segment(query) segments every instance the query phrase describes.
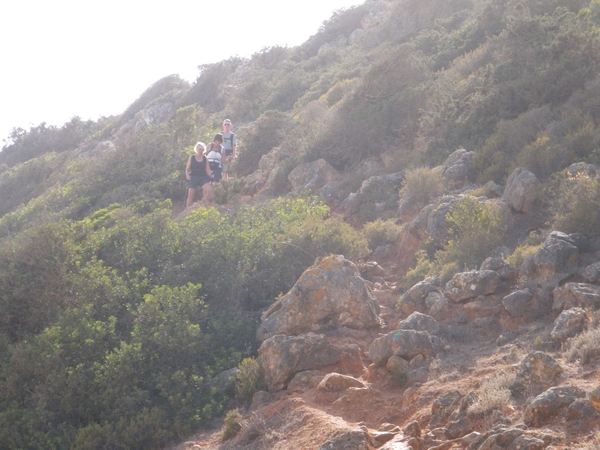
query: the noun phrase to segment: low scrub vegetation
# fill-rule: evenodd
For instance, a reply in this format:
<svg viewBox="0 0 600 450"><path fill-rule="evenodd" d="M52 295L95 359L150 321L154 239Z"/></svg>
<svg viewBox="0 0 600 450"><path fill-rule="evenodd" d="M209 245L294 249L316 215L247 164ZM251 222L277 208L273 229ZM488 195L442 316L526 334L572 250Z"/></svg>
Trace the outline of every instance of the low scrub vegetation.
<svg viewBox="0 0 600 450"><path fill-rule="evenodd" d="M247 58L236 57L202 66L195 84L170 75L154 84L121 115L87 122L75 117L62 127L41 125L14 130L0 154L0 443L7 448L166 448L225 412L231 393L218 393L208 387L218 373L239 366L242 376L237 394L246 401L261 384L256 369L255 319L297 280L302 271L327 254L338 253L356 261L381 246L395 242L399 234L397 201L417 211L444 193L439 165L458 147L474 151L479 184L502 183L518 165L534 172L544 186L545 214L537 220L550 228L597 237L600 220L599 178L584 164L599 164L600 96L600 18L597 0L550 1L524 0L444 2L438 20L407 28L405 0L399 0L381 17L367 25L367 8L360 6L338 11L303 46L266 48ZM417 264L407 275L406 284L431 276L444 281L457 271L476 268L503 239L506 226L502 209L495 201L463 195L447 213L448 237L429 240L417 254ZM198 139L208 143L226 116L233 119L239 144L233 179L215 187L216 208L199 208L180 220L174 220L186 193L185 163ZM318 199L292 195L288 175L297 165L323 158L341 172L340 189L347 198L370 175L364 167L380 167L379 173L403 172L405 179L402 189L368 189L354 223L365 224L360 231L347 224ZM264 157L275 148L267 187L253 205L232 206ZM597 358L596 328L573 340L567 357L587 362ZM515 268L536 251L541 242L530 236L507 260ZM152 107L164 108L164 117L149 125L135 118ZM105 153L91 152L99 144L109 144Z"/></svg>

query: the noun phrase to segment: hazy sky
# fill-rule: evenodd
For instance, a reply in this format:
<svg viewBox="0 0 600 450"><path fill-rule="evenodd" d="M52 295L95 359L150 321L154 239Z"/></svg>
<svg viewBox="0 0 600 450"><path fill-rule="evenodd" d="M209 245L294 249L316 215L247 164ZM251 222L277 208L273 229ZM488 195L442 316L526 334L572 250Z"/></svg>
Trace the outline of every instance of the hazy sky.
<svg viewBox="0 0 600 450"><path fill-rule="evenodd" d="M217 2L210 0L178 0L160 1L118 0L91 1L81 0L4 0L0 7L0 149L12 129L18 127L26 129L44 122L50 125L62 125L74 116L95 120L102 116L120 114L154 82L167 75L177 74L192 82L198 75L197 65L220 61L235 55L246 57L266 47L276 45L296 46L307 40L335 10L361 4L365 0L234 0Z"/></svg>

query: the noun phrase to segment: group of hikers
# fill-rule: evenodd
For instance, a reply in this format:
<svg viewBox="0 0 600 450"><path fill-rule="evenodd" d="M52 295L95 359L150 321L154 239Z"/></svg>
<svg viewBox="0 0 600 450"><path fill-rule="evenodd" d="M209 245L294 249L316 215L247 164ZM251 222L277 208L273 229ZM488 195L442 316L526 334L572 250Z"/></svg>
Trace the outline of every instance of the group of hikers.
<svg viewBox="0 0 600 450"><path fill-rule="evenodd" d="M186 200L186 208L190 207L194 202L195 196L198 189L201 188L202 192L202 198L205 203L211 203L213 192L212 181L218 182L222 179L227 180L229 177L229 171L230 165L235 155L236 147L236 136L231 130L232 124L230 119L225 119L222 125L222 131L216 134L213 141L208 146L201 142L197 142L194 148L195 154L191 155L187 162L186 169L186 178L188 181L188 186Z"/></svg>

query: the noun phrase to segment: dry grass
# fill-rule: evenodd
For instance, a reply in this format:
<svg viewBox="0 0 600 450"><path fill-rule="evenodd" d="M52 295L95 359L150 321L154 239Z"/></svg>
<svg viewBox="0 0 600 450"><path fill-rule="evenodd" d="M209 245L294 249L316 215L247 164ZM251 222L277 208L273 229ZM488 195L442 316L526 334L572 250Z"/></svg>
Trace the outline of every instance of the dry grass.
<svg viewBox="0 0 600 450"><path fill-rule="evenodd" d="M259 437L267 434L269 430L264 419L259 415L255 413L251 413L251 415L246 419L245 419L240 422L241 428L241 440L247 442L252 441Z"/></svg>
<svg viewBox="0 0 600 450"><path fill-rule="evenodd" d="M486 379L482 381L480 392L478 394L478 400L469 407L469 411L476 414L483 413L493 410L501 410L510 404L511 398L511 391L507 388L515 381L516 375L516 370L505 370L500 372L491 378Z"/></svg>
<svg viewBox="0 0 600 450"><path fill-rule="evenodd" d="M568 361L573 362L579 360L582 364L586 364L596 359L600 358L600 328L593 328L577 336L570 340L565 355Z"/></svg>

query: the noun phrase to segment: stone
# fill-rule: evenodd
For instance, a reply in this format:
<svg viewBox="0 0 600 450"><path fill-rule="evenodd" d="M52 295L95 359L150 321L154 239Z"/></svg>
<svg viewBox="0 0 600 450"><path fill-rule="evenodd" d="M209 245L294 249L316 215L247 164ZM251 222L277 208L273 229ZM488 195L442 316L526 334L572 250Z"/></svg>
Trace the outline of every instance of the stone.
<svg viewBox="0 0 600 450"><path fill-rule="evenodd" d="M371 446L371 439L366 431L359 429L354 429L341 434L335 438L328 441L321 445L318 450L345 450L349 449L362 450L370 450Z"/></svg>
<svg viewBox="0 0 600 450"><path fill-rule="evenodd" d="M578 273L586 282L591 283L597 283L600 279L600 261L592 264L585 267L579 269Z"/></svg>
<svg viewBox="0 0 600 450"><path fill-rule="evenodd" d="M491 270L476 271L464 272L455 274L452 278L446 285L444 295L455 302L460 303L474 299L482 295L486 295L498 292L504 286L499 273Z"/></svg>
<svg viewBox="0 0 600 450"><path fill-rule="evenodd" d="M525 395L537 395L556 383L563 371L559 363L553 358L545 353L539 351L535 351L527 355L520 364L520 368L515 381L509 388L512 394L517 397Z"/></svg>
<svg viewBox="0 0 600 450"><path fill-rule="evenodd" d="M258 351L258 362L263 371L269 392L283 390L296 373L304 371L318 369L325 366L340 362L344 356L360 360L360 351L357 345L348 344L333 344L323 335L312 333L307 333L300 336L294 336L276 335L264 341Z"/></svg>
<svg viewBox="0 0 600 450"><path fill-rule="evenodd" d="M288 176L288 180L295 191L306 191L315 192L322 188L329 183L338 180L340 176L339 172L335 169L324 159L320 159L307 163L301 164L292 170Z"/></svg>
<svg viewBox="0 0 600 450"><path fill-rule="evenodd" d="M520 213L527 213L532 211L541 191L541 184L535 175L531 172L523 168L517 168L512 173L507 180L504 192L502 198L511 208Z"/></svg>
<svg viewBox="0 0 600 450"><path fill-rule="evenodd" d="M503 298L502 303L504 307L509 314L514 317L521 317L527 315L531 310L531 305L532 293L527 287L526 289L515 291L509 294Z"/></svg>
<svg viewBox="0 0 600 450"><path fill-rule="evenodd" d="M600 308L600 286L584 283L569 282L562 286L555 288L553 292L553 310L560 311L577 307L580 308L589 308L595 310Z"/></svg>
<svg viewBox="0 0 600 450"><path fill-rule="evenodd" d="M398 356L390 356L386 364L386 368L390 373L395 374L400 374L408 372L410 368L409 362L405 359Z"/></svg>
<svg viewBox="0 0 600 450"><path fill-rule="evenodd" d="M537 280L554 287L558 286L562 281L576 273L578 267L579 249L567 234L556 231L552 231L547 237L542 246L535 254L532 261L533 267L533 274Z"/></svg>
<svg viewBox="0 0 600 450"><path fill-rule="evenodd" d="M424 280L419 282L413 286L402 295L398 303L398 308L404 315L408 316L414 312L419 312L423 313L427 311L426 299L430 293L438 293L440 292L439 288L427 280Z"/></svg>
<svg viewBox="0 0 600 450"><path fill-rule="evenodd" d="M569 338L573 337L582 332L587 321L587 314L582 308L572 308L571 309L563 311L561 313L555 321L554 326L550 334L551 339L558 341L564 341Z"/></svg>
<svg viewBox="0 0 600 450"><path fill-rule="evenodd" d="M573 386L558 386L549 389L534 398L525 410L523 419L525 424L530 427L540 427L548 423L562 412L578 398L584 398L586 394L583 389Z"/></svg>
<svg viewBox="0 0 600 450"><path fill-rule="evenodd" d="M590 393L589 398L590 402L595 409L600 413L600 386L598 386Z"/></svg>
<svg viewBox="0 0 600 450"><path fill-rule="evenodd" d="M440 325L433 317L417 312L413 312L410 316L403 320L398 324L397 329L401 330L403 329L408 330L425 331L433 335L440 330Z"/></svg>
<svg viewBox="0 0 600 450"><path fill-rule="evenodd" d="M579 398L569 405L565 414L566 429L571 434L588 434L591 432L597 431L600 427L600 415L588 399Z"/></svg>
<svg viewBox="0 0 600 450"><path fill-rule="evenodd" d="M366 204L380 204L381 212L389 210L396 210L398 205L399 197L398 193L404 179L403 174L399 172L391 174L372 176L365 180L358 191L349 195L347 198L340 203L340 209L344 212L344 216L349 219L354 218L358 215L362 207Z"/></svg>
<svg viewBox="0 0 600 450"><path fill-rule="evenodd" d="M316 388L326 375L325 373L317 370L308 370L297 373L292 378L287 387L288 392L304 392L311 389Z"/></svg>
<svg viewBox="0 0 600 450"><path fill-rule="evenodd" d="M477 171L475 163L475 152L463 149L459 149L452 153L443 164L442 178L444 178L447 189L453 190L455 189L459 189L476 180Z"/></svg>
<svg viewBox="0 0 600 450"><path fill-rule="evenodd" d="M463 397L457 390L453 390L438 398L432 403L431 414L430 427L434 428L442 426L446 424L451 414L458 408Z"/></svg>
<svg viewBox="0 0 600 450"><path fill-rule="evenodd" d="M252 401L250 407L250 411L256 411L261 408L265 406L272 401L272 396L269 392L263 391L258 391L253 394Z"/></svg>
<svg viewBox="0 0 600 450"><path fill-rule="evenodd" d="M434 349L428 332L409 330L397 330L391 332L386 335L376 339L372 342L369 348L369 354L371 358L376 366L381 366L387 363L388 359L392 356L398 356L409 360L421 353L424 357L432 357L434 354Z"/></svg>
<svg viewBox="0 0 600 450"><path fill-rule="evenodd" d="M516 271L507 264L502 258L496 257L489 257L484 260L480 266L479 270L491 270L495 271L500 274L503 279L511 278L516 275Z"/></svg>
<svg viewBox="0 0 600 450"><path fill-rule="evenodd" d="M406 436L415 437L421 437L422 433L421 427L417 421L412 421L404 427L403 432Z"/></svg>
<svg viewBox="0 0 600 450"><path fill-rule="evenodd" d="M353 263L340 255L334 255L325 258L317 265L306 270L289 292L279 299L264 313L262 322L257 332L257 339L261 342L273 336L280 334L293 336L308 332L319 332L340 327L345 327L357 330L380 327L382 322L378 314L380 308L378 302L365 282L360 276L358 269Z"/></svg>
<svg viewBox="0 0 600 450"><path fill-rule="evenodd" d="M368 386L361 381L355 378L350 376L337 373L328 373L322 380L317 387L318 390L329 391L342 391L347 389L351 387L360 388L365 388Z"/></svg>

